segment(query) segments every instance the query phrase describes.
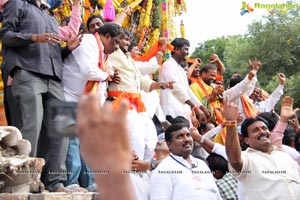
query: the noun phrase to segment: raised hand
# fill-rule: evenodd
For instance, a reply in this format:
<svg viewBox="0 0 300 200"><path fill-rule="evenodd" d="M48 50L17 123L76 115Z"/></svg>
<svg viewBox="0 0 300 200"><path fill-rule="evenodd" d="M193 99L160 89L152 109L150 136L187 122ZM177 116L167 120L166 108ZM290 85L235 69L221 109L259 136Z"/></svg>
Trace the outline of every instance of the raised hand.
<svg viewBox="0 0 300 200"><path fill-rule="evenodd" d="M281 105L280 120L283 122L287 123L289 119L293 117L299 109L300 108L297 108L293 109L294 99L289 96L285 96L282 100Z"/></svg>
<svg viewBox="0 0 300 200"><path fill-rule="evenodd" d="M226 121L236 121L238 118L238 108L235 104L231 103L229 103L229 99L227 96L225 99L224 107L222 111L223 116L226 118Z"/></svg>
<svg viewBox="0 0 300 200"><path fill-rule="evenodd" d="M278 78L279 80L281 85L284 85L286 81L285 75L282 73L278 73Z"/></svg>
<svg viewBox="0 0 300 200"><path fill-rule="evenodd" d="M103 108L100 107L99 98L95 95L90 95L88 96L84 96L81 100L78 107L77 118L78 135L81 145L80 150L84 160L88 163L92 170L100 170L109 171L110 174L115 173L120 173L124 170L130 170L131 166L131 148L129 140L129 135L126 126L126 119L128 107L128 102L124 100L121 103L117 113L114 112L111 102L105 104Z"/></svg>
<svg viewBox="0 0 300 200"><path fill-rule="evenodd" d="M248 62L250 66L251 69L254 70L258 71L259 70L261 66L261 62L259 60L258 61L256 57L254 60L249 59Z"/></svg>

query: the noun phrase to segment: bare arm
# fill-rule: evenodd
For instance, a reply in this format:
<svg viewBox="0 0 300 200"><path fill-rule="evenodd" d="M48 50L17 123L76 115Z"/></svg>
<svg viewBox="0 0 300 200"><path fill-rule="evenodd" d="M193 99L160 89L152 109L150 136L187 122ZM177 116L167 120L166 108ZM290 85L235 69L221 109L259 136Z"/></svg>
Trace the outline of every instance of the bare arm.
<svg viewBox="0 0 300 200"><path fill-rule="evenodd" d="M223 63L220 59L217 54L212 54L209 59L210 61L210 63L216 63L217 65L217 73L221 75L225 72L225 67Z"/></svg>
<svg viewBox="0 0 300 200"><path fill-rule="evenodd" d="M235 105L231 103L229 105L229 102L227 98L226 98L225 102L225 106L223 112L224 117L226 118L227 122L231 122L226 124L226 130L227 130L225 147L226 149L226 153L228 157L229 162L234 169L238 172L240 172L243 166L243 162L241 156L241 150L237 131L236 127L237 123L238 111L238 107Z"/></svg>

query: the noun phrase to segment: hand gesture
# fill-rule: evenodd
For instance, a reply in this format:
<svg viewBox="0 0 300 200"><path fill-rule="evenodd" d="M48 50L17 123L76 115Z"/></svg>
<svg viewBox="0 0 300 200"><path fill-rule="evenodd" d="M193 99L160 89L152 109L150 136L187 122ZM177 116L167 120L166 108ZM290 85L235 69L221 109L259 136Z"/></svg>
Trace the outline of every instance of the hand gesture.
<svg viewBox="0 0 300 200"><path fill-rule="evenodd" d="M215 63L219 58L217 54L211 54L209 59L209 63Z"/></svg>
<svg viewBox="0 0 300 200"><path fill-rule="evenodd" d="M300 126L299 128L299 123L298 118L296 113L293 118L289 119L289 123L296 132L299 132Z"/></svg>
<svg viewBox="0 0 300 200"><path fill-rule="evenodd" d="M215 88L214 86L212 93L213 91L214 95L222 94L224 92L224 88L223 85L215 85Z"/></svg>
<svg viewBox="0 0 300 200"><path fill-rule="evenodd" d="M289 96L285 96L282 100L281 105L280 120L283 122L287 123L289 119L293 117L299 109L300 108L297 108L293 109L293 107L294 99Z"/></svg>
<svg viewBox="0 0 300 200"><path fill-rule="evenodd" d="M278 73L278 77L280 84L280 85L284 85L286 81L285 76L283 73Z"/></svg>
<svg viewBox="0 0 300 200"><path fill-rule="evenodd" d="M115 70L114 73L115 74L111 77L113 82L117 84L120 84L121 82L121 78L118 72L118 70Z"/></svg>
<svg viewBox="0 0 300 200"><path fill-rule="evenodd" d="M162 50L165 51L167 46L168 41L167 40L166 38L162 37L158 39L160 40L158 41L160 46L161 46Z"/></svg>
<svg viewBox="0 0 300 200"><path fill-rule="evenodd" d="M255 60L253 60L249 59L248 62L250 66L251 71L252 70L254 70L258 71L261 66L261 62L259 60L258 61L256 57Z"/></svg>
<svg viewBox="0 0 300 200"><path fill-rule="evenodd" d="M199 143L202 137L202 134L201 136L197 128L193 127L191 127L190 130L191 135L194 141L198 142Z"/></svg>
<svg viewBox="0 0 300 200"><path fill-rule="evenodd" d="M74 37L69 37L69 39L67 41L67 46L70 51L72 51L77 48L80 44L82 40L83 36L83 34L79 34L78 36Z"/></svg>
<svg viewBox="0 0 300 200"><path fill-rule="evenodd" d="M227 96L225 99L224 107L222 111L223 116L225 117L226 121L236 121L238 117L238 108L235 104L231 103L229 103L229 99Z"/></svg>
<svg viewBox="0 0 300 200"><path fill-rule="evenodd" d="M128 106L128 101L124 100L121 103L117 113L114 112L111 102L106 103L103 107L100 107L99 98L95 95L89 95L87 96L83 96L79 103L77 114L77 120L78 136L81 144L80 149L81 154L92 170L107 170L113 174L122 172L124 170L131 170L131 149L128 131L127 130L126 121Z"/></svg>

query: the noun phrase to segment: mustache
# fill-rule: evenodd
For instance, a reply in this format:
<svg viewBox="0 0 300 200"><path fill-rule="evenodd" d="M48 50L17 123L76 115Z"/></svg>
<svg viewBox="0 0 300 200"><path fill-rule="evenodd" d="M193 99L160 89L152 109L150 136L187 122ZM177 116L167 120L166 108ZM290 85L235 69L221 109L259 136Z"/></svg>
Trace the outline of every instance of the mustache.
<svg viewBox="0 0 300 200"><path fill-rule="evenodd" d="M259 140L263 137L268 137L266 138L270 139L270 134L268 133L262 133L262 135L261 133L257 139Z"/></svg>

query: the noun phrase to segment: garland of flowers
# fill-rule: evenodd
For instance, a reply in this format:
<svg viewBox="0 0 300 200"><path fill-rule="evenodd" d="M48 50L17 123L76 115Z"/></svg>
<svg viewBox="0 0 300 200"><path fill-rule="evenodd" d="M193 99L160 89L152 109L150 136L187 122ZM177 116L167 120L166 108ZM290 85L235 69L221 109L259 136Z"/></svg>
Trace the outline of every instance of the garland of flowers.
<svg viewBox="0 0 300 200"><path fill-rule="evenodd" d="M169 38L168 25L168 1L166 0L162 0L162 23L161 28L163 37L168 38Z"/></svg>
<svg viewBox="0 0 300 200"><path fill-rule="evenodd" d="M175 23L174 19L176 15L175 14L174 4L174 0L168 0L168 26L169 34L167 38L172 40L173 39L177 37Z"/></svg>
<svg viewBox="0 0 300 200"><path fill-rule="evenodd" d="M181 36L182 38L186 38L185 35L185 27L183 21L184 20L181 20L180 29Z"/></svg>

